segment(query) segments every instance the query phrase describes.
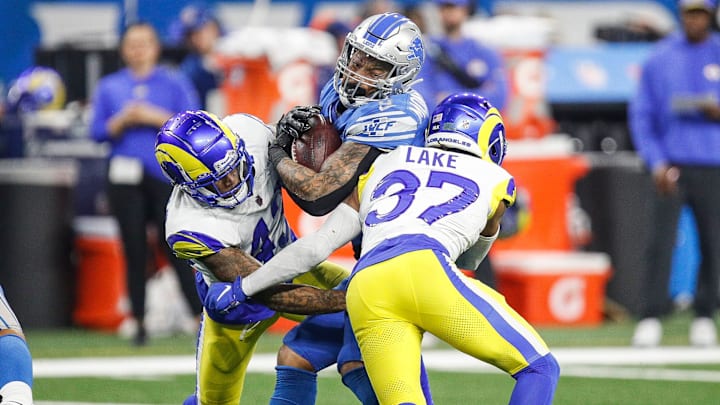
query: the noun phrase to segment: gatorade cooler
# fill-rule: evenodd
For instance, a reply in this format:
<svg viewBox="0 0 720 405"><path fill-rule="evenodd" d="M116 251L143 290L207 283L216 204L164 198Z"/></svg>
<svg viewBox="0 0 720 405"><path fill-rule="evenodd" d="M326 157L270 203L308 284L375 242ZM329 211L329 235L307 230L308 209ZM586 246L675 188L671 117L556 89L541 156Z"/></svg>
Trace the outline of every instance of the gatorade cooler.
<svg viewBox="0 0 720 405"><path fill-rule="evenodd" d="M77 276L76 301L73 313L73 320L75 324L85 327L104 330L115 330L128 315L128 307L125 274L125 261L120 240L118 236L117 226L112 217L77 217L74 225L76 233L75 246L77 257Z"/></svg>
<svg viewBox="0 0 720 405"><path fill-rule="evenodd" d="M519 191L524 193L529 200L529 218L528 225L513 236L497 240L493 246L493 251L504 250L558 250L571 251L575 248L568 226L568 212L574 191L576 181L589 171L590 165L586 157L572 152L572 141L569 136L551 135L539 140L513 141L508 144L508 156L502 165L514 178Z"/></svg>
<svg viewBox="0 0 720 405"><path fill-rule="evenodd" d="M603 307L606 284L611 272L609 255L602 253L552 251L500 251L492 254L493 266L497 276L498 289L505 297L509 304L532 324L548 326L586 325L597 325L603 321Z"/></svg>

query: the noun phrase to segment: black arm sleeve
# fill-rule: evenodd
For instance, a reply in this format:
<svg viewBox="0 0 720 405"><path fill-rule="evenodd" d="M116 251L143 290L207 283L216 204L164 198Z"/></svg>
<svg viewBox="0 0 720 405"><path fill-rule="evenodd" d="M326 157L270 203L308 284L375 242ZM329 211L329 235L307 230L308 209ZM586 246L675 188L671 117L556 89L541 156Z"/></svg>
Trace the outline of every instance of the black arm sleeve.
<svg viewBox="0 0 720 405"><path fill-rule="evenodd" d="M349 195L357 184L359 176L367 172L374 161L383 152L376 148L371 147L368 152L358 165L354 174L347 183L338 189L333 191L327 195L312 201L303 200L295 194L286 189L294 202L304 211L313 216L322 216L329 213Z"/></svg>

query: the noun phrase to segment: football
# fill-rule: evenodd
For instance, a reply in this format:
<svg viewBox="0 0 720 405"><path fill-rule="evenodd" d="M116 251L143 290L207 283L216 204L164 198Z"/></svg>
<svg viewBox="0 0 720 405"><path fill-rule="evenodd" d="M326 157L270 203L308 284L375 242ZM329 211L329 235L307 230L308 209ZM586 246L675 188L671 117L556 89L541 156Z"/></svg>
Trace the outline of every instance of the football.
<svg viewBox="0 0 720 405"><path fill-rule="evenodd" d="M302 134L299 138L294 140L291 148L292 158L295 162L319 172L326 158L341 146L342 143L338 132L332 124L322 114L317 114L309 119L310 129Z"/></svg>

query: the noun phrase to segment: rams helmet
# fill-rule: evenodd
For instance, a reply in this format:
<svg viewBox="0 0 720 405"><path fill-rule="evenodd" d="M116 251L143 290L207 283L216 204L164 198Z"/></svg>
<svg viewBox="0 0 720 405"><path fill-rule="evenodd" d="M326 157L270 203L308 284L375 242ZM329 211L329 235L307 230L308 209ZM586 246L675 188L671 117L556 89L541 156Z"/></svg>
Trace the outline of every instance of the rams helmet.
<svg viewBox="0 0 720 405"><path fill-rule="evenodd" d="M49 67L35 66L25 70L21 74L10 87L7 97L7 102L10 111L25 113L43 110L49 110L60 109L64 107L66 95L66 89L63 80L57 71Z"/></svg>
<svg viewBox="0 0 720 405"><path fill-rule="evenodd" d="M449 96L439 103L431 115L431 120L426 142L426 146L463 151L499 165L501 165L507 151L507 145L503 120L498 110L489 103L484 97L471 93L460 93Z"/></svg>
<svg viewBox="0 0 720 405"><path fill-rule="evenodd" d="M213 207L234 208L252 195L254 179L252 156L246 150L244 141L214 114L201 110L180 112L167 121L158 133L155 148L155 156L165 175L173 185L177 186L194 198ZM215 183L236 170L240 181L229 190L222 192Z"/></svg>

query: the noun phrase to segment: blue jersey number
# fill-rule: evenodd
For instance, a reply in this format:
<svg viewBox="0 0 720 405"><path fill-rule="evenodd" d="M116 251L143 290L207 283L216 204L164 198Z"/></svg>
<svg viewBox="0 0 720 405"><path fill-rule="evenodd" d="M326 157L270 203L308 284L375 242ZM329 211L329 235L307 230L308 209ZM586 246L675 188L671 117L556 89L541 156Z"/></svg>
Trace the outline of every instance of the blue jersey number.
<svg viewBox="0 0 720 405"><path fill-rule="evenodd" d="M415 174L406 170L397 170L384 177L370 195L372 200L382 197L397 197L396 205L386 213L382 214L374 210L369 212L365 220L366 226L373 226L380 223L393 220L409 209L415 199L417 190L422 186L421 181ZM479 187L474 181L453 173L438 171L431 171L427 182L426 187L441 188L446 184L455 185L463 190L459 193L441 204L429 206L417 217L430 225L445 216L461 211L478 199L479 193ZM389 188L398 184L402 186L390 194L386 194Z"/></svg>
<svg viewBox="0 0 720 405"><path fill-rule="evenodd" d="M264 263L270 260L274 255L275 245L271 239L269 229L263 218L258 223L254 230L251 251L251 255L261 262Z"/></svg>

